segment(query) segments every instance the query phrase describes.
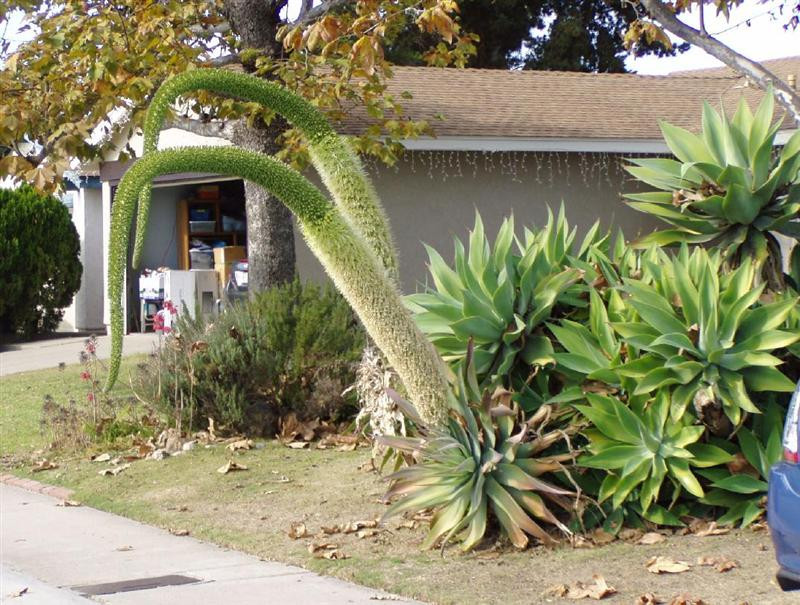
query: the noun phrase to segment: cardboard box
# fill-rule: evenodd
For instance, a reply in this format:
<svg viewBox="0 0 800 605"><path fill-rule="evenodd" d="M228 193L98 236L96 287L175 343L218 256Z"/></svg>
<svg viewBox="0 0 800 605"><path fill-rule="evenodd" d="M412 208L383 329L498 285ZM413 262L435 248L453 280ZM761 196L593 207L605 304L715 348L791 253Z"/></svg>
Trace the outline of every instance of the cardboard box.
<svg viewBox="0 0 800 605"><path fill-rule="evenodd" d="M246 258L246 249L242 246L227 246L213 249L214 255L214 267L218 274L221 287L224 289L227 284L230 275L232 263Z"/></svg>

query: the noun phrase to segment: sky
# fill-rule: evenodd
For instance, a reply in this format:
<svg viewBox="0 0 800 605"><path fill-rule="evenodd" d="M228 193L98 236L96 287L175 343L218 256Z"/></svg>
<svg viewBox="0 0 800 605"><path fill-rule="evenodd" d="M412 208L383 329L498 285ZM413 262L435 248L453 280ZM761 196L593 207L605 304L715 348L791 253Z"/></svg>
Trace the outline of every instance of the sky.
<svg viewBox="0 0 800 605"><path fill-rule="evenodd" d="M787 31L782 28L787 19L776 13L780 2L773 0L762 2L754 0L744 0L743 5L732 10L729 22L722 16L717 17L711 8L706 7L706 27L707 31L748 58L758 61L795 55L800 55L800 29ZM646 57L627 60L626 65L632 71L643 74L663 74L675 71L721 66L721 63L700 49L694 48L676 57ZM15 32L20 24L19 19L12 16L5 29L0 25L0 34L19 42L27 36ZM696 28L698 20L696 9L693 13L682 15L680 18ZM294 13L298 4L296 1L293 7L290 3L290 13Z"/></svg>

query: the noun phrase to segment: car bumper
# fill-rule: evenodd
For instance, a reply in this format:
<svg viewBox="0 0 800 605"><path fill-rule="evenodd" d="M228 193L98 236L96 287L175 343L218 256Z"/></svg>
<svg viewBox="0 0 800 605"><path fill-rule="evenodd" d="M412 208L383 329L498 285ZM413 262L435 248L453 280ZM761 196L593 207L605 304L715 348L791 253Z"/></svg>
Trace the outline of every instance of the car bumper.
<svg viewBox="0 0 800 605"><path fill-rule="evenodd" d="M789 580L800 583L800 465L786 463L782 462L774 466L770 472L767 516L776 553L777 560L781 570L778 574Z"/></svg>

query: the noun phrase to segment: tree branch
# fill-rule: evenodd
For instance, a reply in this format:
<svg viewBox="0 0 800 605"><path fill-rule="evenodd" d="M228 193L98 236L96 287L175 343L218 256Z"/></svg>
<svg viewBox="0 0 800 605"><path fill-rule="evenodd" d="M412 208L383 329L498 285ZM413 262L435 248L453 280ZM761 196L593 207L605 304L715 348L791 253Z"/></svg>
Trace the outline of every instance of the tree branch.
<svg viewBox="0 0 800 605"><path fill-rule="evenodd" d="M240 57L236 54L230 54L216 57L204 62L208 67L222 67L233 64L239 63L241 62Z"/></svg>
<svg viewBox="0 0 800 605"><path fill-rule="evenodd" d="M301 26L311 22L338 8L355 2L352 0L325 0L320 4L307 10L301 10L300 16L291 24L295 26ZM303 8L305 9L305 0Z"/></svg>
<svg viewBox="0 0 800 605"><path fill-rule="evenodd" d="M232 140L232 123L221 121L204 121L190 118L183 116L174 116L167 123L167 128L176 128L187 131L200 136L222 138L228 140Z"/></svg>
<svg viewBox="0 0 800 605"><path fill-rule="evenodd" d="M702 32L687 25L678 19L672 11L660 0L641 0L641 4L645 7L651 17L669 32L702 49L725 64L736 72L749 78L762 89L767 90L771 84L778 102L789 112L795 122L800 124L800 95L789 85L763 66L738 53L718 40Z"/></svg>

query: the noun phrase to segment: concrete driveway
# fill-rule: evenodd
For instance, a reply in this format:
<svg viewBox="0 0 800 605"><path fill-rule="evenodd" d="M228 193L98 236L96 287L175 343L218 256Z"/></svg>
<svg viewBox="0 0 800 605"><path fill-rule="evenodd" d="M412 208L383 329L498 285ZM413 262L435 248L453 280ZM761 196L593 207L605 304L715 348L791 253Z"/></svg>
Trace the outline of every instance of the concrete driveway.
<svg viewBox="0 0 800 605"><path fill-rule="evenodd" d="M31 342L5 345L0 346L0 377L22 372L58 367L60 363L69 364L79 363L79 355L84 346L86 337L82 336L66 336L68 337L39 340ZM135 333L124 336L123 355L152 352L158 341L158 336L154 333ZM97 355L101 359L107 359L110 355L110 336L104 335L98 337Z"/></svg>

